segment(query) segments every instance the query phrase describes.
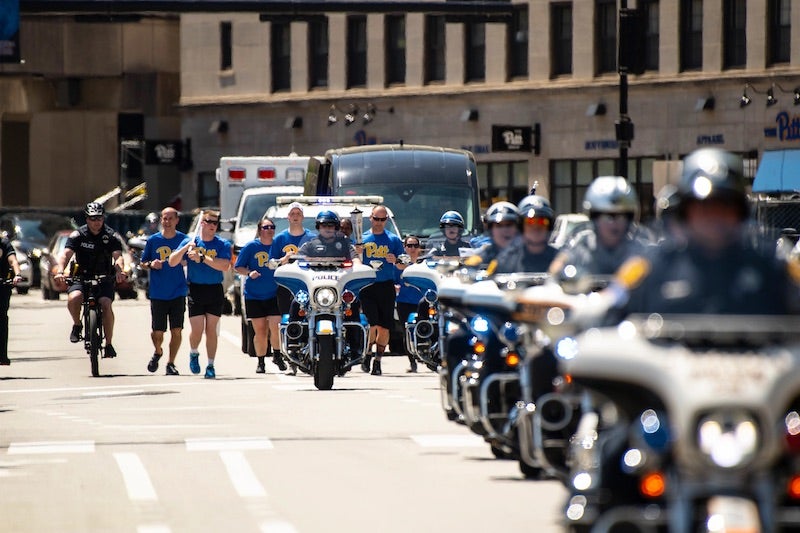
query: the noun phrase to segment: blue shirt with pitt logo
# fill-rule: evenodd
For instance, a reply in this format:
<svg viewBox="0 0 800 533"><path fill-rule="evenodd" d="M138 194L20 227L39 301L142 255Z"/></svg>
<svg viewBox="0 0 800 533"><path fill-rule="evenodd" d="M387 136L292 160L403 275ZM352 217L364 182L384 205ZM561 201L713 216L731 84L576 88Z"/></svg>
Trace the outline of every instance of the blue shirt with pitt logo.
<svg viewBox="0 0 800 533"><path fill-rule="evenodd" d="M245 299L260 300L270 299L276 297L277 293L277 285L274 279L274 271L268 267L268 262L270 258L271 245L262 244L259 238L247 243L240 251L235 264L235 268L245 267L252 271L258 271L261 275L256 278L245 277L243 293Z"/></svg>
<svg viewBox="0 0 800 533"><path fill-rule="evenodd" d="M232 255L230 242L215 235L211 241L203 241L200 235L192 237L188 237L181 242L179 248L190 242L194 243L195 248L198 252L215 259L220 258L230 260ZM187 278L190 283L203 284L218 284L223 282L223 272L215 269L203 262L198 263L187 259Z"/></svg>
<svg viewBox="0 0 800 533"><path fill-rule="evenodd" d="M316 234L307 229L300 235L296 236L290 234L288 228L277 234L273 240L271 253L271 257L275 259L280 259L287 255L295 255L303 244L313 238Z"/></svg>
<svg viewBox="0 0 800 533"><path fill-rule="evenodd" d="M186 239L186 235L178 231L174 237L167 239L160 232L150 236L146 242L142 257L143 262L162 260L162 269L149 268L149 298L156 300L169 300L186 296L187 292L186 276L183 266L179 264L174 267L169 266L168 261L170 254L175 250L179 248L181 243Z"/></svg>
<svg viewBox="0 0 800 533"><path fill-rule="evenodd" d="M398 256L404 253L404 247L401 239L390 231L386 230L380 234L375 234L368 232L363 235L363 245L362 262L366 265L370 265L372 260L381 260L384 264L376 272L376 282L387 281L394 281L396 267L387 261L386 256L390 253Z"/></svg>

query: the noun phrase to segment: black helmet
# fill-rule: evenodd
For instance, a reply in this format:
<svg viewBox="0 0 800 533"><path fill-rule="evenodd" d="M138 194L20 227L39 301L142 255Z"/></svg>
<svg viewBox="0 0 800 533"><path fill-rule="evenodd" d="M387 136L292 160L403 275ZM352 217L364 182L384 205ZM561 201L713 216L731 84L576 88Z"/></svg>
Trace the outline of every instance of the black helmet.
<svg viewBox="0 0 800 533"><path fill-rule="evenodd" d="M516 205L506 201L501 201L493 204L488 208L483 219L490 228L493 224L504 222L511 222L518 223L520 214Z"/></svg>
<svg viewBox="0 0 800 533"><path fill-rule="evenodd" d="M544 218L549 221L548 226L551 231L553 228L555 217L555 213L547 199L538 195L529 195L522 199L518 205L520 216L520 220L524 222L527 219Z"/></svg>
<svg viewBox="0 0 800 533"><path fill-rule="evenodd" d="M319 229L321 224L326 223L334 223L336 231L340 229L340 220L337 214L333 211L329 210L325 210L320 212L316 217L315 226L317 230Z"/></svg>
<svg viewBox="0 0 800 533"><path fill-rule="evenodd" d="M98 202L91 202L86 205L84 212L87 217L96 216L104 216L105 212L103 205Z"/></svg>
<svg viewBox="0 0 800 533"><path fill-rule="evenodd" d="M463 229L465 226L464 220L462 216L459 212L451 210L452 211L447 211L441 216L440 221L440 228L444 228L445 224L454 224Z"/></svg>
<svg viewBox="0 0 800 533"><path fill-rule="evenodd" d="M678 193L683 207L686 202L716 199L724 199L737 204L741 211L741 219L747 218L749 208L745 187L742 157L717 148L704 148L695 151L684 158L682 175L678 188Z"/></svg>
<svg viewBox="0 0 800 533"><path fill-rule="evenodd" d="M586 192L582 206L584 213L591 217L598 214L629 214L633 220L638 219L639 205L637 194L625 178L618 176L600 176L593 180Z"/></svg>

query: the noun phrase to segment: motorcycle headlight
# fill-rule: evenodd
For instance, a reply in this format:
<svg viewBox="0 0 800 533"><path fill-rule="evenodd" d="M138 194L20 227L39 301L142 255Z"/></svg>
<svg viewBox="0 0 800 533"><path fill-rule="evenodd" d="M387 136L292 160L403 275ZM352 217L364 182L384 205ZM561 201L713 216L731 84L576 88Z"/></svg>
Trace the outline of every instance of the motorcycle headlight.
<svg viewBox="0 0 800 533"><path fill-rule="evenodd" d="M324 307L329 307L333 305L336 301L337 294L335 290L327 287L325 287L317 290L314 295L314 299L317 305Z"/></svg>
<svg viewBox="0 0 800 533"><path fill-rule="evenodd" d="M480 315L476 315L471 319L470 323L470 327L475 334L484 340L492 328L488 319Z"/></svg>
<svg viewBox="0 0 800 533"><path fill-rule="evenodd" d="M699 449L708 456L713 463L722 468L735 468L745 464L754 457L759 445L759 430L757 422L749 413L737 411L731 412L717 412L709 414L701 418L697 426L697 440Z"/></svg>
<svg viewBox="0 0 800 533"><path fill-rule="evenodd" d="M429 289L428 289L424 295L424 298L427 303L432 304L436 302L437 300L437 295L436 291Z"/></svg>
<svg viewBox="0 0 800 533"><path fill-rule="evenodd" d="M295 296L295 300L302 306L304 306L308 304L309 300L309 293L303 290L301 290L297 292Z"/></svg>

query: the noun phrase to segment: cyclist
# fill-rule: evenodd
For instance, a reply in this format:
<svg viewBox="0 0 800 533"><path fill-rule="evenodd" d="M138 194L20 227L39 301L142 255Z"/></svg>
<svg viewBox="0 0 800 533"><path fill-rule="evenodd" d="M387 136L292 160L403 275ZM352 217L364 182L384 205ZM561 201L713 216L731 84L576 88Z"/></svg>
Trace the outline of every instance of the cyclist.
<svg viewBox="0 0 800 533"><path fill-rule="evenodd" d="M0 242L0 280L7 280L13 271L12 285L17 285L22 279L20 272L20 267L14 247L6 236L1 236ZM4 283L0 288L0 317L3 321L0 325L0 365L10 365L7 351L9 327L8 312L12 290L12 286Z"/></svg>
<svg viewBox="0 0 800 533"><path fill-rule="evenodd" d="M58 272L54 277L55 282L63 286L65 277L69 274L66 270L71 258L75 257L76 273L83 277L98 275L108 275L101 284L99 301L102 307L106 344L103 357L114 358L117 354L112 344L114 328L114 315L112 307L114 296L115 283L122 283L128 277L124 270L124 260L122 254L122 244L114 229L105 224L105 211L103 205L97 202L91 202L86 205L84 212L87 222L69 236L64 249L58 260ZM78 279L68 289L68 309L73 321L73 325L69 338L72 343L80 342L82 332L81 313L84 296L84 284Z"/></svg>

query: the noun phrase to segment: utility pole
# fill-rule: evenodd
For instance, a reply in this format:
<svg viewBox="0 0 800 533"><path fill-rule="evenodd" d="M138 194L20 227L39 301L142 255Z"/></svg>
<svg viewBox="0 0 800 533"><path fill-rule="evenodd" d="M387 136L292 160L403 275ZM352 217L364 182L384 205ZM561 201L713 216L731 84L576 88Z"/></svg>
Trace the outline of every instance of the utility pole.
<svg viewBox="0 0 800 533"><path fill-rule="evenodd" d="M627 9L627 0L620 0L617 47L618 47L618 70L620 78L619 91L619 118L615 123L615 131L619 149L619 154L617 174L628 179L628 151L634 136L634 126L628 114L628 73L641 74L644 70L644 29L643 22L639 9Z"/></svg>

